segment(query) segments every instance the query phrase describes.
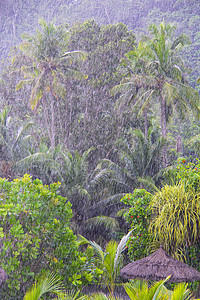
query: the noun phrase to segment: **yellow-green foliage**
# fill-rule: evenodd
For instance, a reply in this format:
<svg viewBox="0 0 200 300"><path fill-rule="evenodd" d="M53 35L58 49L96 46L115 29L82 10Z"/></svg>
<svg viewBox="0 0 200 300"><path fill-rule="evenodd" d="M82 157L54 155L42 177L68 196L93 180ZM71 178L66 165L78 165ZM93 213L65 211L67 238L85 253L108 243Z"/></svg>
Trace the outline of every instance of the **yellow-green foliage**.
<svg viewBox="0 0 200 300"><path fill-rule="evenodd" d="M194 244L198 237L198 232L200 225L200 194L196 192L193 186L188 184L186 181L181 180L177 185L172 186L166 185L158 192L153 196L150 203L150 207L152 211L154 218L151 223L150 230L153 234L156 241L157 240L165 245L166 250L173 252L180 247L186 242L190 245Z"/></svg>
<svg viewBox="0 0 200 300"><path fill-rule="evenodd" d="M181 300L185 300L194 299L190 297L192 297L192 293L187 289L187 283L180 283L176 285L173 291L167 289L164 285L164 283L168 280L170 276L163 280L162 280L151 285L148 285L148 283L144 281L139 280L135 280L132 282L124 284L124 289L125 287L126 292L130 298L130 300Z"/></svg>

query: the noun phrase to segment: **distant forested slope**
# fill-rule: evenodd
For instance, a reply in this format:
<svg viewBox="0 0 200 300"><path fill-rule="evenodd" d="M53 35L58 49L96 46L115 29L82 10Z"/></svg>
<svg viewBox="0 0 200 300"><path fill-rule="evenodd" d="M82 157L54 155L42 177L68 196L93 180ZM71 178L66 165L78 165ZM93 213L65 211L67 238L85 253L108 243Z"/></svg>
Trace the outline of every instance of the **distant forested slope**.
<svg viewBox="0 0 200 300"><path fill-rule="evenodd" d="M146 0L142 1L136 0L64 0L57 1L39 0L1 0L0 5L0 33L1 37L0 54L1 58L7 56L11 47L19 43L21 34L26 31L29 32L34 32L38 24L38 19L43 18L48 22L54 20L57 24L64 23L71 25L78 21L82 22L88 19L93 19L100 24L116 24L120 22L124 23L129 29L133 31L137 38L146 33L148 27L152 22L159 24L163 19L177 26L177 33L187 33L191 39L191 46L184 50L184 58L189 61L189 66L194 70L190 77L191 84L196 85L196 79L199 75L200 64L199 60L200 48L200 0Z"/></svg>

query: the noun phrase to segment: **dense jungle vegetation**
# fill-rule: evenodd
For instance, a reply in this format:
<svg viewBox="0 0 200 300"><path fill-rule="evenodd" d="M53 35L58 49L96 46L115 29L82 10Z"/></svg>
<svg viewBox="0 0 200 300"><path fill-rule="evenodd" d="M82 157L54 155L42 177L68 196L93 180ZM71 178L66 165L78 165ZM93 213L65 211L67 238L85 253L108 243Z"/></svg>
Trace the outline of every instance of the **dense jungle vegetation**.
<svg viewBox="0 0 200 300"><path fill-rule="evenodd" d="M0 104L0 248L1 266L8 275L7 283L3 284L0 292L2 299L22 299L35 280L42 276L35 288L47 287L50 280L59 286L51 292L60 291L60 279L66 290L77 290L92 284L107 285L109 293L113 297L115 285L123 282L119 275L120 268L131 260L143 258L162 244L169 254L200 270L199 232L200 224L200 163L198 159L200 151L200 85L199 60L200 38L200 2L194 0L182 1L176 0L128 1L94 0L62 0L55 3L51 1L3 0L0 4L1 47ZM38 292L32 288L24 299L39 299ZM62 299L75 299L81 295L69 294ZM146 300L152 290L144 285ZM187 287L182 285L179 289L188 296ZM198 287L195 283L189 287L195 291ZM50 271L56 272L61 279L53 276ZM156 288L161 288L165 282L160 282ZM126 285L126 290L137 288ZM122 261L122 251L126 254Z"/></svg>

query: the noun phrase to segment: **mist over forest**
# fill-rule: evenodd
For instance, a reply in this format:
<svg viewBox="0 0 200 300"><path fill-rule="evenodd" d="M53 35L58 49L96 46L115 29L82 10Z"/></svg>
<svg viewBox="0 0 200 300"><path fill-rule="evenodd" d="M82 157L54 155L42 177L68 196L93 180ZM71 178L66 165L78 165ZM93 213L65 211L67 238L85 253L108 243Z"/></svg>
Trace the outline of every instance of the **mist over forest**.
<svg viewBox="0 0 200 300"><path fill-rule="evenodd" d="M194 82L199 69L199 45L200 41L199 32L200 4L198 0L190 0L186 1L182 0L146 0L142 1L124 0L118 0L114 1L110 0L93 0L89 1L85 0L65 1L47 1L31 0L33 1L21 0L16 1L10 0L2 0L0 4L0 19L1 29L0 27L1 36L0 57L7 57L11 47L16 45L21 41L20 36L23 32L35 33L38 26L38 21L41 17L47 22L55 21L55 24L68 24L71 26L77 22L83 22L87 20L93 20L100 25L116 24L122 22L127 26L128 30L132 30L138 40L142 35L147 33L148 26L152 23L158 24L164 20L176 26L177 30L177 34L185 33L191 38L191 44L189 49L185 49L184 57L188 62L190 67L195 70L192 77Z"/></svg>
<svg viewBox="0 0 200 300"><path fill-rule="evenodd" d="M132 234L126 235L125 262L142 258L162 244L167 252L176 257L183 257L188 264L200 271L200 238L199 234L200 222L199 194L200 190L200 94L200 0L61 0L57 1L37 0L0 0L0 197L3 207L0 211L0 238L2 242L0 254L3 269L9 274L9 285L2 290L2 296L9 290L10 299L22 296L38 274L55 268L62 276L66 288L81 290L82 286L111 280L108 284L113 297L114 286L106 264L106 253L103 262L99 262L90 248L78 250L76 235L83 235L80 243L89 243L86 239L94 240L103 247L111 240L119 241L131 229ZM118 273L117 281L122 283Z"/></svg>

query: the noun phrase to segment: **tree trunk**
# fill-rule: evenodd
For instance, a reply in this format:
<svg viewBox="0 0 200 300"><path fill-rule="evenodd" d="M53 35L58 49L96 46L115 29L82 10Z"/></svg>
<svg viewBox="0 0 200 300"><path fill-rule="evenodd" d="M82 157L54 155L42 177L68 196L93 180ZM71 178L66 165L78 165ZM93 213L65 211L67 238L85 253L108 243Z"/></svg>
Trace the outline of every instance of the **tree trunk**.
<svg viewBox="0 0 200 300"><path fill-rule="evenodd" d="M147 113L147 109L145 109L145 139L147 142L148 138L148 126Z"/></svg>
<svg viewBox="0 0 200 300"><path fill-rule="evenodd" d="M166 141L167 135L166 118L166 101L163 96L161 91L160 90L161 98L161 126L162 136ZM163 152L163 166L165 167L167 164L167 150L166 145L164 145Z"/></svg>
<svg viewBox="0 0 200 300"><path fill-rule="evenodd" d="M54 97L53 92L51 87L51 93L50 97L51 103L51 147L54 148L55 148L55 121L54 106Z"/></svg>
<svg viewBox="0 0 200 300"><path fill-rule="evenodd" d="M45 123L47 130L49 138L50 142L51 140L51 132L49 126L48 118L48 114L46 102L46 100L43 96L43 102L44 116Z"/></svg>

